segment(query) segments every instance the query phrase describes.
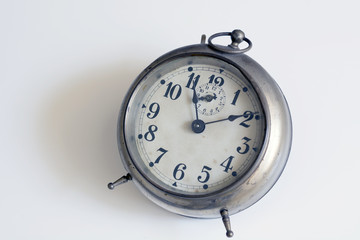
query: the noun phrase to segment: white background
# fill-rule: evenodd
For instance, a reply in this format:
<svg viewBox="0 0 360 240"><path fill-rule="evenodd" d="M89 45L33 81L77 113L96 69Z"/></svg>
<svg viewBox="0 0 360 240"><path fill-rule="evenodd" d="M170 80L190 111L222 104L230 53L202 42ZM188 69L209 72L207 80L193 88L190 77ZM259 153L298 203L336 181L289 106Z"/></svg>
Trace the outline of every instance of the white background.
<svg viewBox="0 0 360 240"><path fill-rule="evenodd" d="M132 182L111 191L107 189L106 184L126 173L119 158L116 140L116 121L121 102L130 84L140 71L162 54L180 46L199 43L201 34L211 34L241 28L253 42L253 48L248 54L263 66L277 81L287 98L293 118L294 135L292 151L283 175L273 189L260 201L248 209L231 217L236 239L360 239L359 149L360 121L359 106L360 22L358 1L278 1L171 1L167 0L139 1L76 1L17 0L0 2L0 162L0 239L220 239L226 239L221 219L205 220L185 218L168 212L158 207L141 195Z"/></svg>

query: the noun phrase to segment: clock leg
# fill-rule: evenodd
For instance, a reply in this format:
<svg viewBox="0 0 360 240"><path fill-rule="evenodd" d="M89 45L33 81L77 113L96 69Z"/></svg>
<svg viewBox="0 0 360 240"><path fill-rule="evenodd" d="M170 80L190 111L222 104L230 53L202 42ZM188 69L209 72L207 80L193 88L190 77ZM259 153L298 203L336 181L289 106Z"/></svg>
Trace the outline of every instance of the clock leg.
<svg viewBox="0 0 360 240"><path fill-rule="evenodd" d="M117 186L127 182L127 181L132 180L132 178L130 174L128 172L128 174L123 176L114 182L111 182L107 185L110 190L112 190Z"/></svg>
<svg viewBox="0 0 360 240"><path fill-rule="evenodd" d="M222 219L224 225L226 229L226 236L230 238L233 237L234 234L232 230L231 229L230 219L229 214L227 209L221 209L220 212Z"/></svg>

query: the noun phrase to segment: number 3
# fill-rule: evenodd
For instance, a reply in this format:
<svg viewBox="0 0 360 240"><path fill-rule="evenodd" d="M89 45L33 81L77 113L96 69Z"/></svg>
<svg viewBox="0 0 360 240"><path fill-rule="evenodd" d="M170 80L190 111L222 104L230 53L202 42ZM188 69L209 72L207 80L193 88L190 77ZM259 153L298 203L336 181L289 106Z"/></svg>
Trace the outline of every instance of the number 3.
<svg viewBox="0 0 360 240"><path fill-rule="evenodd" d="M240 147L241 146L237 147L237 152L240 154L246 154L249 150L250 147L249 146L247 143L252 139L245 137L242 139L246 141L242 144L245 145L245 149L244 149Z"/></svg>

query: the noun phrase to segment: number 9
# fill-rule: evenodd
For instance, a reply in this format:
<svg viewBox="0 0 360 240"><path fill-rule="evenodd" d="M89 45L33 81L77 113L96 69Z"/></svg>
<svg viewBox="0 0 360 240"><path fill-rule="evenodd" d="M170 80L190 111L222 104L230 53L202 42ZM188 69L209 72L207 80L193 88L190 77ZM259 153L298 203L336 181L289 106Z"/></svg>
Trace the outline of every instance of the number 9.
<svg viewBox="0 0 360 240"><path fill-rule="evenodd" d="M147 117L150 119L154 119L159 113L160 109L160 105L157 103L156 102L152 103L149 107L149 109L150 113L147 113Z"/></svg>

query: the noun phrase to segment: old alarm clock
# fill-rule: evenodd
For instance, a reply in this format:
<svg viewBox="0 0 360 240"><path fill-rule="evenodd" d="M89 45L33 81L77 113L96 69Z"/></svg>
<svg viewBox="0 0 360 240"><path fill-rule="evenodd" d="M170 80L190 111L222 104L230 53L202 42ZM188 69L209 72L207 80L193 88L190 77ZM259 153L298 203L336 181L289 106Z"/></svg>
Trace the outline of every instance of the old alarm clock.
<svg viewBox="0 0 360 240"><path fill-rule="evenodd" d="M279 87L269 74L256 62L245 54L252 46L251 41L239 30L214 34L210 37L207 45L204 34L201 39L201 43L179 48L165 54L154 61L137 77L126 94L119 115L117 133L119 150L123 164L128 174L107 186L111 189L129 180L133 181L143 194L155 203L169 211L185 216L200 218L222 218L228 237L234 236L230 226L229 216L247 208L256 202L268 192L280 176L286 164L290 151L292 136L292 126L290 113L286 100ZM213 43L214 38L229 37L230 44L226 46Z"/></svg>

